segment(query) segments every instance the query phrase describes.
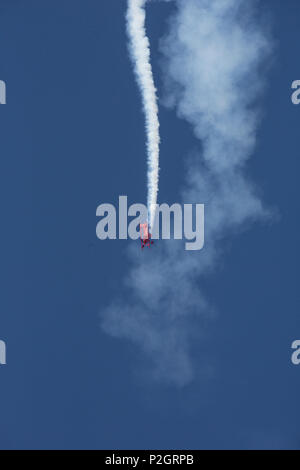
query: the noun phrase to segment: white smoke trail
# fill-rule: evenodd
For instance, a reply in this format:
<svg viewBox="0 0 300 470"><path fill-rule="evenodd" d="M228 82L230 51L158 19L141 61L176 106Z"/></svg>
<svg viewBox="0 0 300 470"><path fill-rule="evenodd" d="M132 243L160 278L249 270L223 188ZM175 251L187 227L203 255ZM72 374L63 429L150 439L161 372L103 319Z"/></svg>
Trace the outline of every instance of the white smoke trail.
<svg viewBox="0 0 300 470"><path fill-rule="evenodd" d="M138 84L141 91L146 123L148 162L148 196L147 200L148 208L148 221L150 228L153 224L158 190L159 158L159 145L160 141L159 132L159 127L158 110L156 92L150 59L150 45L146 34L145 25L145 6L146 0L128 0L127 23L127 27L130 43L130 49Z"/></svg>

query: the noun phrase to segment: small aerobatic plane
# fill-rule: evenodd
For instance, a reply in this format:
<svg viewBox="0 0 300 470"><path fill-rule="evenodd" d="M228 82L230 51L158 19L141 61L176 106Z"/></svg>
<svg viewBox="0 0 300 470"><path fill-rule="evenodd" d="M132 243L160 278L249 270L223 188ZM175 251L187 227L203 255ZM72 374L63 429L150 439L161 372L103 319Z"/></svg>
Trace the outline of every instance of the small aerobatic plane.
<svg viewBox="0 0 300 470"><path fill-rule="evenodd" d="M155 243L151 240L151 235L148 230L148 224L146 223L142 224L140 224L140 230L141 246L142 250L145 246L151 247L150 246Z"/></svg>

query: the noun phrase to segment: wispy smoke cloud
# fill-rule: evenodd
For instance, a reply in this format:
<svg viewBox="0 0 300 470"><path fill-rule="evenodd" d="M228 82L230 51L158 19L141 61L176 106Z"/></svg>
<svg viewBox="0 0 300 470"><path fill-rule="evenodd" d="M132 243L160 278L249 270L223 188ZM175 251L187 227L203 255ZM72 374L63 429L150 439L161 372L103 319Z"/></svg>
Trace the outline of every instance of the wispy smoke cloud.
<svg viewBox="0 0 300 470"><path fill-rule="evenodd" d="M150 45L146 34L145 25L145 6L146 0L128 0L127 23L127 29L129 37L131 54L134 65L134 69L141 92L146 122L148 158L148 199L149 223L151 227L154 221L155 207L157 201L159 166L159 145L160 141L157 99L150 58Z"/></svg>
<svg viewBox="0 0 300 470"><path fill-rule="evenodd" d="M206 244L201 252L186 252L180 242L163 242L139 256L134 249L130 254L135 261L124 283L125 293L102 313L102 328L112 336L126 338L137 344L154 365L151 371L155 377L182 386L193 378L194 372L190 351L191 335L195 335L195 318L203 319L210 314L210 309L199 289L199 282L215 265L221 240L247 223L265 217L266 212L251 183L247 180L245 165L254 149L259 118L255 105L263 84L263 66L270 52L270 42L263 26L258 23L254 8L256 1L244 0L177 0L177 11L170 21L169 31L162 43L168 105L176 108L178 115L192 125L196 136L201 142L203 150L189 162L185 186L182 193L183 202L206 203Z"/></svg>

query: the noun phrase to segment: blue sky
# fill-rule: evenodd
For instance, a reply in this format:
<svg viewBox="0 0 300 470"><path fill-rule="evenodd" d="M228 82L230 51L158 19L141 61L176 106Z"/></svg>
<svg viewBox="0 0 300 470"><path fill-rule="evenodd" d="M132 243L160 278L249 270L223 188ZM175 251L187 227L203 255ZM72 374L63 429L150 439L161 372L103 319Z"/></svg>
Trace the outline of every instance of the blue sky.
<svg viewBox="0 0 300 470"><path fill-rule="evenodd" d="M7 106L0 106L1 160L0 178L2 229L0 336L7 344L7 366L0 366L0 448L123 448L225 448L299 448L300 438L298 425L300 370L290 362L292 340L300 339L299 304L299 260L298 133L300 108L291 103L291 82L300 78L296 47L299 37L300 6L296 0L267 0L262 8L272 29L274 49L266 87L259 101L263 114L259 128L256 149L247 166L247 176L258 186L262 200L279 215L268 222L253 224L246 230L226 238L224 251L213 272L195 282L216 310L216 315L204 324L196 322L192 353L195 378L183 387L147 379L149 363L135 344L108 336L100 327L100 313L117 298L133 261L127 254L128 241L100 241L95 237L96 207L103 202L116 203L120 194L127 194L130 201L146 202L145 132L140 100L127 50L125 24L126 0L42 0L0 0L0 78L7 82ZM173 111L160 106L162 145L159 201L176 202L183 184L184 158L198 145L190 126ZM163 96L164 67L159 45L174 7L172 3L154 2L147 10L147 31L151 41L153 68L159 97Z"/></svg>

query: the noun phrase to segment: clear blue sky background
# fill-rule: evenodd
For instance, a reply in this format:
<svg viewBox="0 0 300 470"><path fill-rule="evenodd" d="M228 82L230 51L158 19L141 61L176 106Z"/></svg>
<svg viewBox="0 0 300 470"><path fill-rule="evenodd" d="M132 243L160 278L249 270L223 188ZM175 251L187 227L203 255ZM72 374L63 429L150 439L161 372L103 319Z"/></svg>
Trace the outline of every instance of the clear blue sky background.
<svg viewBox="0 0 300 470"><path fill-rule="evenodd" d="M97 204L116 201L119 194L127 194L131 202L145 202L145 170L144 125L139 96L127 52L124 17L126 0L0 0L0 78L7 82L7 105L0 107L0 150L1 259L0 338L7 342L7 365L0 368L0 448L300 448L299 413L300 368L292 365L290 360L292 340L300 338L299 303L299 137L300 107L293 106L290 99L292 81L300 78L298 50L300 31L300 5L298 0L269 0L262 4L270 11L276 50L268 88L262 100L264 119L260 128L257 148L248 168L250 176L261 188L265 202L278 210L280 217L274 224L258 225L230 241L230 246L220 261L220 269L205 282L206 293L220 314L209 326L206 339L195 352L195 367L207 356L215 371L212 377L200 377L183 389L141 382L134 372L138 350L126 341L113 340L102 332L99 326L99 311L113 299L128 268L127 242L98 241L95 235ZM161 108L162 147L160 201L176 201L182 181L183 156L195 145L191 129L172 112ZM158 41L165 31L172 4L155 3L148 10L147 26L151 42L155 78L160 92L162 83L159 62Z"/></svg>

